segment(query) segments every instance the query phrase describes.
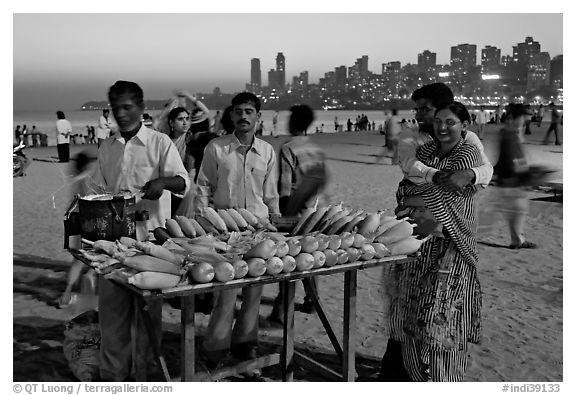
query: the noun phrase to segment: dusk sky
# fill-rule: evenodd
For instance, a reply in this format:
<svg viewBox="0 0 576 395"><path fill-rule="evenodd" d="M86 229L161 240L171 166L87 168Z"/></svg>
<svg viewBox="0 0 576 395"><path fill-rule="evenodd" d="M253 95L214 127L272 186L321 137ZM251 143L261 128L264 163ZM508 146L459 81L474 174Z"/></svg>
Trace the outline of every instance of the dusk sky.
<svg viewBox="0 0 576 395"><path fill-rule="evenodd" d="M289 83L293 76L305 70L309 71L309 81L315 83L327 72L341 65L351 66L362 55L369 55L369 70L380 74L382 62L417 63L417 54L425 50L436 52L438 64L449 64L450 46L466 43L477 44L477 62L480 62L481 49L488 45L495 45L506 55L512 53L512 47L531 35L553 57L563 53L563 14L484 14L478 13L454 14L147 14L15 14L13 19L13 81L15 110L76 109L87 100L106 100L106 89L117 79L134 80L142 86L147 99L161 99L169 97L175 88L184 88L193 92L210 92L216 86L229 93L241 90L250 79L250 58L261 58L262 84L267 85L267 72L275 66L276 52L283 52L286 58L286 78Z"/></svg>

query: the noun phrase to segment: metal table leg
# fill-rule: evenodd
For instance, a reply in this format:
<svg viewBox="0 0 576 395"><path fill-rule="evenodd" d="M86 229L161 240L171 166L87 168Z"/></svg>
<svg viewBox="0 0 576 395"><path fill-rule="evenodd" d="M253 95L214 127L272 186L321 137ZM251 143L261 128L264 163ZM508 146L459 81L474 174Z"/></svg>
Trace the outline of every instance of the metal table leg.
<svg viewBox="0 0 576 395"><path fill-rule="evenodd" d="M294 310L295 288L295 281L284 281L279 284L283 289L283 307L284 311L283 324L283 340L281 356L281 363L282 379L284 382L293 381L294 367Z"/></svg>
<svg viewBox="0 0 576 395"><path fill-rule="evenodd" d="M355 351L356 329L356 300L357 278L357 270L351 270L346 272L345 271L344 290L344 310L343 333L344 340L343 349L343 371L344 381L355 381Z"/></svg>

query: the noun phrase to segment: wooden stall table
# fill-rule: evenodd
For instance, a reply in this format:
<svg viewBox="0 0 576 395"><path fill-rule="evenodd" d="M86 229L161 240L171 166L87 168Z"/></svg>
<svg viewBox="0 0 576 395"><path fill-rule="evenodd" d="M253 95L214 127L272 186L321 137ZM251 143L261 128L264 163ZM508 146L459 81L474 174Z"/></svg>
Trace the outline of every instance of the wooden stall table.
<svg viewBox="0 0 576 395"><path fill-rule="evenodd" d="M278 274L274 276L266 275L255 278L244 278L222 283L217 282L183 285L159 291L142 290L127 283L121 273L121 269L117 269L104 276L122 285L141 298L148 334L153 337L150 317L148 313L148 303L158 298L180 297L181 305L181 360L180 365L181 381L212 381L258 368L281 364L282 381L292 381L294 372L294 302L296 281L302 280L307 289L313 286L312 277L344 273L343 345L338 341L322 305L315 292L309 292L319 317L341 362L342 372L338 373L302 354L297 355L309 366L314 366L335 379L346 381L354 381L355 377L356 309L357 271L393 263L403 263L415 259L402 255L364 261L359 261L304 271ZM210 292L216 292L229 289L259 286L278 282L283 289L284 324L282 329L283 335L281 352L265 355L249 361L244 361L233 367L227 367L208 373L196 373L195 350L195 295ZM157 342L152 342L156 346L153 353L159 362L166 380L172 381L160 349L157 348ZM75 250L70 250L71 254L88 265L90 263Z"/></svg>

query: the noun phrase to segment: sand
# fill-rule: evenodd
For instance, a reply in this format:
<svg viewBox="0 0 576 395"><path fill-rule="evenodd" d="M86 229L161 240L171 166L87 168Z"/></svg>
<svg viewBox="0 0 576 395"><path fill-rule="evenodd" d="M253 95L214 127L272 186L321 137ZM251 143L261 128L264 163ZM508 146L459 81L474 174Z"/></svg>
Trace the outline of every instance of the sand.
<svg viewBox="0 0 576 395"><path fill-rule="evenodd" d="M479 273L483 294L484 329L481 344L470 346L470 364L465 376L465 382L509 381L554 382L563 380L563 334L562 201L553 199L550 193L533 190L526 233L528 239L539 245L536 250L508 250L509 235L504 223L497 223L489 232L479 235ZM13 250L14 256L13 277L14 381L75 381L61 352L64 324L76 313L70 309L57 309L55 301L65 286L67 266L72 259L63 249L63 213L67 209L69 169L67 165L53 162L57 150L50 148L27 149L27 154L34 159L25 176L13 180ZM342 201L350 207L370 210L394 210L395 193L401 174L398 166L391 166L387 157L380 164L373 164L385 141L376 131L312 136L325 149L332 178L327 193L331 202ZM360 272L358 278L357 351L374 370L385 349L388 336L386 328L386 312L379 268ZM317 316L296 312L296 346L301 349L312 349L319 353L332 353L331 345ZM342 334L343 275L321 277L320 295L338 336ZM527 137L526 147L533 162L546 164L560 170L554 178L562 178L563 147L539 145L546 127L545 123L541 128L533 127L533 134ZM167 356L177 356L179 311L166 306L163 313ZM489 125L485 142L488 157L494 158L494 147L497 140L495 126ZM319 381L325 379L313 372L297 369L296 380ZM262 338L279 341L282 333L263 329ZM275 295L277 287L265 286L265 301ZM201 334L207 322L207 315L197 314ZM279 378L277 370L265 370L266 379L275 380ZM285 141L285 137L266 139L277 146ZM72 155L88 147L72 146ZM301 301L303 289L297 286L297 302ZM263 303L262 316L270 311L269 304ZM335 358L328 358L335 365Z"/></svg>

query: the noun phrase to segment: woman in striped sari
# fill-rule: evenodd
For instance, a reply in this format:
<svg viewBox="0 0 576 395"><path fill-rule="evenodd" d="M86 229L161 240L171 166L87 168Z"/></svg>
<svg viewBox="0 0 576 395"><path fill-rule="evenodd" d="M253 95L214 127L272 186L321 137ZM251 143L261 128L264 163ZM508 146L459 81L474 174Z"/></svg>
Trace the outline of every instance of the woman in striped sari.
<svg viewBox="0 0 576 395"><path fill-rule="evenodd" d="M449 192L432 183L417 185L405 180L401 183L397 193L397 198L401 205L406 200L419 200L441 226L441 230L434 233L430 239L422 245L421 254L415 262L396 266L397 291L392 303L390 315L391 337L400 342L405 368L412 381L462 381L467 364L467 343L478 343L480 331L481 293L476 271L477 260L476 239L477 216L473 199L476 191L474 186L469 186L459 192ZM456 101L436 110L434 122L435 139L418 149L417 158L426 165L438 169L440 177L452 171L473 168L480 164L480 152L476 147L464 141L465 128L470 122L470 116L464 105Z"/></svg>

